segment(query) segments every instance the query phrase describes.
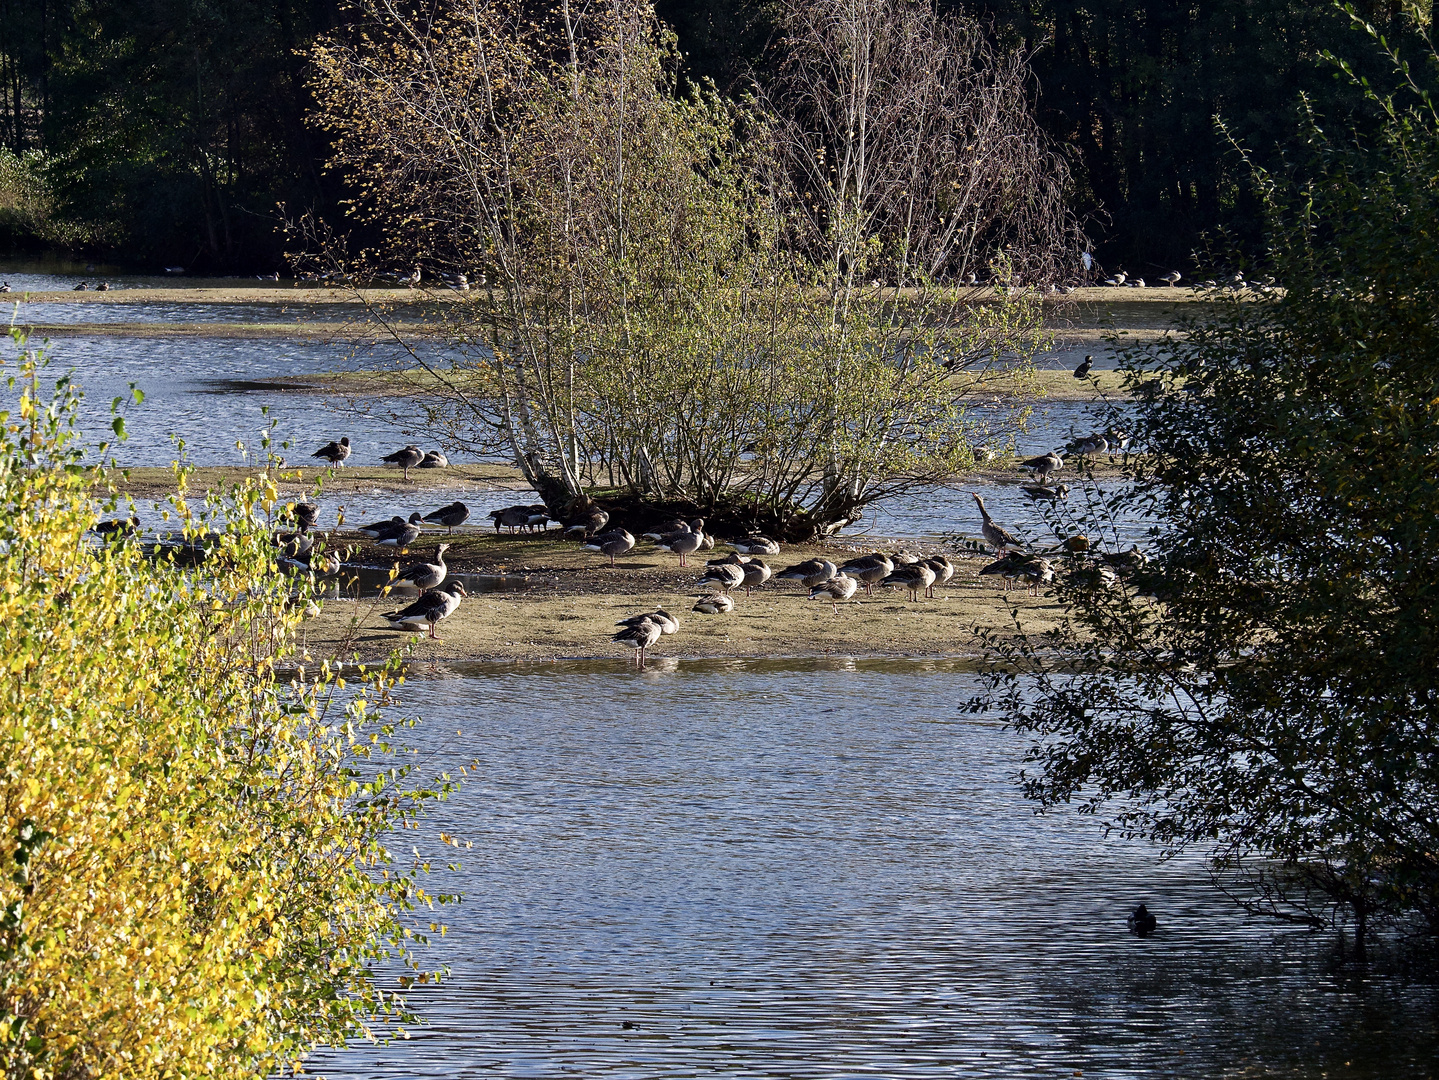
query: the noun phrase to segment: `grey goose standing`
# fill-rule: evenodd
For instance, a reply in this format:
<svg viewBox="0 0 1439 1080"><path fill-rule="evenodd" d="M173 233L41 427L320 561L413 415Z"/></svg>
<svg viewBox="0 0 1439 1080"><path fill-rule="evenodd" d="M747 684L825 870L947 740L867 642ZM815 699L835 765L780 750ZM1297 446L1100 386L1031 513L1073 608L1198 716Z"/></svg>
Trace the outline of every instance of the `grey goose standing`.
<svg viewBox="0 0 1439 1080"><path fill-rule="evenodd" d="M880 584L887 587L901 587L907 590L912 601L918 602L922 593L926 592L936 579L936 572L926 562L917 562L909 565L897 566Z"/></svg>
<svg viewBox="0 0 1439 1080"><path fill-rule="evenodd" d="M402 468L404 480L408 481L408 474L410 469L419 465L424 459L424 455L415 444L410 444L399 450L382 458L383 462L397 465Z"/></svg>
<svg viewBox="0 0 1439 1080"><path fill-rule="evenodd" d="M697 585L713 584L719 588L720 592L727 594L743 586L745 581L745 573L740 557L736 554L729 559L719 560L707 567L704 573L697 581Z"/></svg>
<svg viewBox="0 0 1439 1080"><path fill-rule="evenodd" d="M616 565L615 557L626 553L633 549L636 542L635 537L626 530L622 528L594 536L582 545L583 550L600 553L608 556L612 567Z"/></svg>
<svg viewBox="0 0 1439 1080"><path fill-rule="evenodd" d="M981 513L983 521L981 528L982 536L1002 555L1007 549L1025 546L1022 541L992 519L987 510L981 496L977 493L971 492L972 496L975 500Z"/></svg>
<svg viewBox="0 0 1439 1080"><path fill-rule="evenodd" d="M663 632L661 625L656 621L648 617L643 617L636 624L627 626L614 635L613 641L635 650L635 663L638 668L643 669L645 663L646 651L658 641Z"/></svg>
<svg viewBox="0 0 1439 1080"><path fill-rule="evenodd" d="M849 561L838 568L839 572L857 579L863 586L867 595L872 595L873 585L883 580L894 568L894 564L890 557L882 553L876 552Z"/></svg>
<svg viewBox="0 0 1439 1080"><path fill-rule="evenodd" d="M679 628L679 622L677 618L669 613L662 607L658 607L652 612L639 614L616 622L616 626L627 627L636 625L642 621L649 620L659 625L663 635L675 634Z"/></svg>
<svg viewBox="0 0 1439 1080"><path fill-rule="evenodd" d="M1061 470L1064 464L1063 458L1058 454L1052 451L1046 454L1034 457L1021 463L1021 467L1032 470L1041 481L1046 481L1051 474Z"/></svg>
<svg viewBox="0 0 1439 1080"><path fill-rule="evenodd" d="M456 501L424 516L423 521L439 524L445 527L451 535L454 529L469 519L469 509L462 501Z"/></svg>
<svg viewBox="0 0 1439 1080"><path fill-rule="evenodd" d="M408 607L381 615L393 629L416 629L428 628L430 638L436 640L435 628L438 623L449 616L459 607L461 598L468 595L462 584L457 580L451 579L438 588L424 593Z"/></svg>
<svg viewBox="0 0 1439 1080"><path fill-rule="evenodd" d="M697 519L684 530L669 533L656 539L656 547L669 551L679 556L679 566L687 566L686 556L703 547L705 539L703 519Z"/></svg>
<svg viewBox="0 0 1439 1080"><path fill-rule="evenodd" d="M773 575L778 580L798 580L808 588L812 588L829 580L838 574L838 567L829 560L814 558L789 567Z"/></svg>
<svg viewBox="0 0 1439 1080"><path fill-rule="evenodd" d="M444 560L444 555L450 545L442 542L437 548L433 561L416 563L401 570L391 584L391 589L414 589L421 592L436 588L444 582L448 569Z"/></svg>
<svg viewBox="0 0 1439 1080"><path fill-rule="evenodd" d="M841 573L826 581L815 585L811 588L808 596L808 600L819 600L831 602L835 615L839 614L837 604L841 601L848 601L853 597L859 586L859 581Z"/></svg>

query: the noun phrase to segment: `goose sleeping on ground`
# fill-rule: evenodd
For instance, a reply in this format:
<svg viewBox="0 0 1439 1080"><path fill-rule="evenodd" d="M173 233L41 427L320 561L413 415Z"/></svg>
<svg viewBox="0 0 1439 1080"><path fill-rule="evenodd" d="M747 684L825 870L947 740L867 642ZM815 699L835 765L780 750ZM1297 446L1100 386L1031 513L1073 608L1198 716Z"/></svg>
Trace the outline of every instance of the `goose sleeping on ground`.
<svg viewBox="0 0 1439 1080"><path fill-rule="evenodd" d="M884 553L875 552L849 561L838 568L838 572L855 578L862 584L867 595L872 595L873 586L884 579L894 568L894 562Z"/></svg>
<svg viewBox="0 0 1439 1080"><path fill-rule="evenodd" d="M609 556L611 566L615 566L615 556L627 553L635 546L636 540L627 530L619 529L597 535L582 545L583 550L595 552Z"/></svg>
<svg viewBox="0 0 1439 1080"><path fill-rule="evenodd" d="M430 469L447 468L449 464L447 457L441 451L430 451L425 453L418 465L419 468Z"/></svg>
<svg viewBox="0 0 1439 1080"><path fill-rule="evenodd" d="M315 504L300 500L288 508L290 517L302 528L312 528L317 524L319 510Z"/></svg>
<svg viewBox="0 0 1439 1080"><path fill-rule="evenodd" d="M773 556L780 553L780 547L779 543L761 535L752 535L742 540L731 541L727 544L741 554L755 556Z"/></svg>
<svg viewBox="0 0 1439 1080"><path fill-rule="evenodd" d="M644 668L646 651L658 641L663 632L661 625L650 617L643 617L639 621L620 630L613 638L615 642L635 650L635 661L638 668Z"/></svg>
<svg viewBox="0 0 1439 1080"><path fill-rule="evenodd" d="M343 465L344 461L351 455L352 449L348 436L342 438L337 442L333 441L322 447L310 456L323 459L333 465Z"/></svg>
<svg viewBox="0 0 1439 1080"><path fill-rule="evenodd" d="M837 604L841 601L848 601L853 597L859 586L858 581L843 574L837 574L836 576L811 588L808 599L831 602L835 615L839 614Z"/></svg>
<svg viewBox="0 0 1439 1080"><path fill-rule="evenodd" d="M811 589L835 577L839 571L835 563L823 559L815 558L791 566L773 575L778 580L800 580L804 586Z"/></svg>
<svg viewBox="0 0 1439 1080"><path fill-rule="evenodd" d="M697 581L697 585L715 584L721 592L727 594L744 585L745 575L743 564L738 561L738 555L733 557L736 561L721 560L717 564L708 566L705 572Z"/></svg>
<svg viewBox="0 0 1439 1080"><path fill-rule="evenodd" d="M382 461L389 464L395 464L402 468L404 480L408 481L408 474L410 469L419 465L424 460L424 455L415 444L410 444L398 451L383 457Z"/></svg>
<svg viewBox="0 0 1439 1080"><path fill-rule="evenodd" d="M424 516L423 521L443 525L451 535L454 529L468 520L469 511L466 505L461 501L457 501Z"/></svg>
<svg viewBox="0 0 1439 1080"><path fill-rule="evenodd" d="M399 515L395 515L386 521L379 521L360 527L356 531L364 535L379 539L398 533L405 529L407 523L405 519ZM418 527L424 519L416 512L411 514L408 523Z"/></svg>
<svg viewBox="0 0 1439 1080"><path fill-rule="evenodd" d="M438 588L424 593L413 603L401 610L386 613L382 616L393 629L407 629L419 631L428 628L430 638L436 640L435 628L438 623L452 614L459 607L461 598L468 595L461 582L451 579Z"/></svg>
<svg viewBox="0 0 1439 1080"><path fill-rule="evenodd" d="M376 538L376 545L381 546L390 546L398 548L405 548L416 541L423 531L419 523L415 521L416 515L412 515L411 521L404 524L394 531L386 533Z"/></svg>
<svg viewBox="0 0 1439 1080"><path fill-rule="evenodd" d="M981 532L987 542L991 544L1001 555L1008 549L1024 546L1022 541L992 519L987 510L981 496L977 493L970 492L977 504L982 516Z"/></svg>
<svg viewBox="0 0 1439 1080"><path fill-rule="evenodd" d="M735 605L733 598L723 592L700 597L691 610L704 614L721 614L733 611Z"/></svg>
<svg viewBox="0 0 1439 1080"><path fill-rule="evenodd" d="M438 547L433 561L417 563L403 569L389 586L395 591L410 589L421 592L436 588L444 582L448 571L443 557L450 545L442 542Z"/></svg>

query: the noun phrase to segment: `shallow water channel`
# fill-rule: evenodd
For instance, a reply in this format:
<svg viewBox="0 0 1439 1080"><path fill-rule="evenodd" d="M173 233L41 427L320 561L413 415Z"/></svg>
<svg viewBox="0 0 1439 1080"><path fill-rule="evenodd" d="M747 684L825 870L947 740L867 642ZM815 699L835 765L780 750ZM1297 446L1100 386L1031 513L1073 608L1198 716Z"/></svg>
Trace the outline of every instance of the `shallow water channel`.
<svg viewBox="0 0 1439 1080"><path fill-rule="evenodd" d="M450 930L423 958L452 967L451 978L414 996L426 1022L405 1041L316 1054L308 1068L331 1079L377 1077L1010 1076L1161 1077L1275 1076L1418 1077L1433 1075L1439 990L1433 971L1381 951L1364 967L1344 959L1338 939L1245 915L1217 893L1195 862L1161 863L1148 845L1104 838L1092 820L1065 813L1036 817L1012 783L1025 744L996 721L960 710L977 682L963 667L948 662L658 661L642 676L602 663L420 670L401 690L405 707L427 718L412 736L428 771L480 763L462 791L429 818L419 851L441 866L455 854L432 840L441 829L473 843L458 874L435 874L429 886L464 893L463 904L440 911ZM1159 932L1143 941L1126 932L1125 913L1141 900L1158 914Z"/></svg>

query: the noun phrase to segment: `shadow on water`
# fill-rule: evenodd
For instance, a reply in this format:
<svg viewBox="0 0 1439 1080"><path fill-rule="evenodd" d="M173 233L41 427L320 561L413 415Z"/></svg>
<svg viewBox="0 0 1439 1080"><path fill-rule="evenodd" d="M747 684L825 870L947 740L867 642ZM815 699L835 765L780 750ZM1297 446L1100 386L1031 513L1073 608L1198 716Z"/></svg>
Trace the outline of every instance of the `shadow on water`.
<svg viewBox="0 0 1439 1080"><path fill-rule="evenodd" d="M638 674L614 663L438 665L405 681L400 707L426 717L413 736L423 770L471 768L463 789L403 842L440 866L456 854L437 840L441 829L471 843L460 871L430 884L464 893L464 903L442 913L450 931L424 957L451 966L452 977L413 998L427 1022L406 1041L315 1055L308 1068L326 1077L531 1076L1014 1077L1429 1076L1439 1047L1439 977L1400 949L1377 950L1362 969L1340 958L1335 939L1248 916L1217 894L1198 860L1159 861L1152 847L1102 834L1093 820L1064 812L1036 816L1014 785L1027 742L994 720L958 710L978 684L963 660L679 660ZM1142 940L1127 933L1124 916L1141 899L1158 915L1158 932Z"/></svg>

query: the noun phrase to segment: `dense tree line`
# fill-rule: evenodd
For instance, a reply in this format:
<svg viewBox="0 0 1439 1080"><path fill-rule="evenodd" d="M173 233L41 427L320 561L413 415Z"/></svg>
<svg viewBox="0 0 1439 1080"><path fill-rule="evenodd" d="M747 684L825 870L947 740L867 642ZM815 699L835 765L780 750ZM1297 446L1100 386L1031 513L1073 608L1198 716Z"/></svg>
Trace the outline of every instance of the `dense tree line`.
<svg viewBox="0 0 1439 1080"><path fill-rule="evenodd" d="M176 262L198 268L267 269L277 267L282 244L272 216L277 203L334 214L343 193L322 167L329 147L311 125L302 48L347 18L338 0L0 0L0 142L16 153L43 146L58 213L86 228L94 246L133 260ZM1031 55L1041 124L1073 156L1074 202L1106 265L1141 273L1188 262L1194 250L1232 240L1251 256L1263 251L1262 220L1250 176L1229 136L1269 168L1280 169L1297 146L1301 94L1331 126L1369 122L1363 99L1321 59L1325 50L1371 62L1379 80L1386 70L1331 0L946 0L941 4L985 19L999 45L1020 45ZM783 5L775 0L664 0L658 14L675 29L691 77L712 79L722 92L737 94L784 62ZM1362 0L1358 11L1392 37L1405 35L1396 5L1385 0Z"/></svg>

